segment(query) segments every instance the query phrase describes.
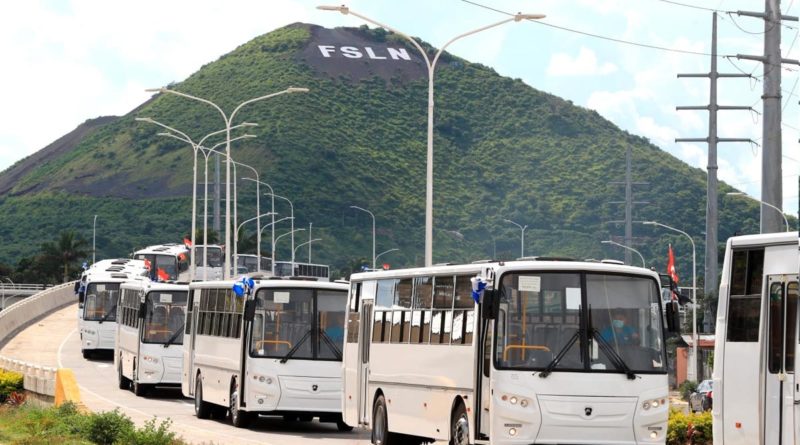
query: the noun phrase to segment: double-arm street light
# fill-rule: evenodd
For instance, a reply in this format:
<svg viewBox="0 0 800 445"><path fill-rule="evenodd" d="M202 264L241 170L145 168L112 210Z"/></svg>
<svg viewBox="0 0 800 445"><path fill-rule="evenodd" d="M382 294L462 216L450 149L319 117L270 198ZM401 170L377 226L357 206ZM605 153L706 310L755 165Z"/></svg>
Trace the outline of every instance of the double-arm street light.
<svg viewBox="0 0 800 445"><path fill-rule="evenodd" d="M290 235L292 240L294 239L294 233L303 231L307 230L304 228L300 228L296 229L292 228L289 232L283 234L275 238L275 243L281 238ZM294 246L293 241L292 242L291 268L291 275L294 276L294 259L295 261L294 252ZM275 261L274 254L273 256L273 264ZM294 218L291 218L293 225ZM273 248L274 251L274 245Z"/></svg>
<svg viewBox="0 0 800 445"><path fill-rule="evenodd" d="M692 366L694 373L694 379L698 380L697 371L698 373L697 336L696 327L697 323L696 316L696 308L697 304L696 293L697 288L696 283L696 248L694 240L689 234L684 231L671 226L654 221L644 221L643 224L646 225L658 226L681 234L688 238L692 246L692 331L692 344L693 362Z"/></svg>
<svg viewBox="0 0 800 445"><path fill-rule="evenodd" d="M295 252L301 247L306 245L310 246L313 242L321 241L324 239L320 238L313 238L315 239L310 239L307 241L296 246L294 250ZM309 256L308 262L309 264L311 263L311 259Z"/></svg>
<svg viewBox="0 0 800 445"><path fill-rule="evenodd" d="M278 198L284 200L289 203L290 207L290 211L291 229L287 234L291 234L291 247L292 255L291 259L292 267L293 271L295 258L294 255L295 242L294 237L294 233L306 229L302 229L294 230L294 223L295 220L294 215L294 209L292 201L286 197L274 194L270 186L270 195L274 198ZM273 262L274 264L275 250L275 244L280 237L274 238L273 245ZM285 234L280 236L287 235Z"/></svg>
<svg viewBox="0 0 800 445"><path fill-rule="evenodd" d="M391 252L398 251L401 249L397 248L392 248L380 253L375 257L376 259L376 260L382 256L382 255L387 254ZM373 268L374 270L374 267Z"/></svg>
<svg viewBox="0 0 800 445"><path fill-rule="evenodd" d="M510 223L520 228L521 232L521 252L520 256L521 258L525 256L524 251L524 233L528 226L526 225L523 226L515 222L508 219L504 219L504 222Z"/></svg>
<svg viewBox="0 0 800 445"><path fill-rule="evenodd" d="M437 62L444 51L449 45L460 39L513 21L518 22L524 20L545 18L544 14L523 14L519 13L509 18L456 36L442 46L431 61L427 53L416 40L403 32L355 12L346 6L330 6L320 5L317 9L328 11L337 11L345 15L349 14L394 33L409 41L421 53L428 70L428 114L427 147L426 199L425 266L432 266L433 213L433 127L434 105L434 74Z"/></svg>
<svg viewBox="0 0 800 445"><path fill-rule="evenodd" d="M210 137L224 133L237 128L255 126L258 124L246 122L235 126L228 129L220 130L207 134L196 143L186 133L148 117L138 118L137 116L136 121L153 124L162 127L172 133L158 133L159 136L170 137L187 143L192 147L193 153L192 211L191 237L192 246L190 257L191 264L190 274L192 281L195 277L195 252L196 212L197 190L197 156L205 141ZM206 189L207 194L207 168L208 154L204 154L206 163L206 171L205 175ZM252 135L244 135L234 139L239 139L243 137L256 137Z"/></svg>
<svg viewBox="0 0 800 445"><path fill-rule="evenodd" d="M740 196L748 198L758 202L763 205L771 208L777 211L782 217L785 223L787 232L791 231L791 228L787 218L781 209L773 205L746 194L742 192L729 192L725 195L730 196Z"/></svg>
<svg viewBox="0 0 800 445"><path fill-rule="evenodd" d="M93 227L92 248L92 263L93 265L96 261L96 254L95 256L96 250L96 226L97 216L99 216L95 214L93 220Z"/></svg>
<svg viewBox="0 0 800 445"><path fill-rule="evenodd" d="M271 245L271 271L274 276L275 270L275 242L274 231L277 224L285 220L294 220L294 217L285 217L275 221L273 216L273 222L269 223L265 225L260 228L260 232L263 232L264 229L271 226L272 228L272 237L273 241Z"/></svg>
<svg viewBox="0 0 800 445"><path fill-rule="evenodd" d="M361 207L351 205L350 208L362 211L367 213L371 216L372 220L372 269L375 269L376 265L376 231L375 218L374 214L370 211Z"/></svg>
<svg viewBox="0 0 800 445"><path fill-rule="evenodd" d="M146 92L156 92L175 95L200 102L211 106L217 110L221 115L225 124L226 142L226 157L230 161L230 148L232 123L239 110L246 105L274 97L283 94L301 92L308 92L308 88L297 88L291 87L281 91L247 100L241 103L228 115L216 104L210 100L201 98L181 92L162 87L161 88L147 89ZM231 211L231 184L230 175L231 163L227 161L226 166L226 204L225 227L225 244L228 248L231 244L231 223L230 219ZM225 254L223 277L226 279L230 277L231 271L230 255L231 249L227 248Z"/></svg>
<svg viewBox="0 0 800 445"><path fill-rule="evenodd" d="M612 240L604 240L600 242L603 244L608 244L617 246L631 251L637 254L640 258L642 262L642 267L646 269L646 264L644 259L641 253L637 250L633 248L623 244L616 242Z"/></svg>

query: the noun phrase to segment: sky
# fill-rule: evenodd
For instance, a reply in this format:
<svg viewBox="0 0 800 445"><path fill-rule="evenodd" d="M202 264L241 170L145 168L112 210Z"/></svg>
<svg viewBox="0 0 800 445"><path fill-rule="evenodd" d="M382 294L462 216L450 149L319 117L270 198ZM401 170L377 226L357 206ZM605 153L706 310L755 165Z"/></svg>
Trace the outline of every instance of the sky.
<svg viewBox="0 0 800 445"><path fill-rule="evenodd" d="M361 18L317 10L315 6L333 2L302 0L172 0L168 1L26 0L0 5L0 52L4 61L0 76L0 171L47 145L88 119L106 115L124 115L151 96L143 90L183 80L204 65L257 36L294 22L313 23L328 27L363 25ZM493 67L501 75L521 79L527 84L596 111L627 132L640 135L692 166L706 170L707 148L705 143L674 143L676 137L706 137L708 116L706 111L675 111L680 105L707 105L709 81L705 79L678 79L676 74L709 72L712 12L701 8L720 9L718 55L763 54L763 21L726 12L763 7L763 2L748 0L676 0L696 7L683 6L664 0L474 0L500 11L547 14L541 22L514 22L461 39L448 48L454 55ZM762 66L757 62L718 57L719 72L753 74L753 79L719 79L719 104L752 106L754 111L719 111L719 137L752 138L756 143L720 143L718 149L719 178L757 198L760 192ZM354 11L426 41L438 47L458 35L503 19L507 16L464 0L358 0L345 3ZM798 211L800 65L784 65L782 72L783 108L783 210L796 215ZM800 23L786 21L782 27L782 57L800 60ZM800 15L800 0L782 0L781 9L785 15ZM607 40L598 36L675 50L661 50Z"/></svg>

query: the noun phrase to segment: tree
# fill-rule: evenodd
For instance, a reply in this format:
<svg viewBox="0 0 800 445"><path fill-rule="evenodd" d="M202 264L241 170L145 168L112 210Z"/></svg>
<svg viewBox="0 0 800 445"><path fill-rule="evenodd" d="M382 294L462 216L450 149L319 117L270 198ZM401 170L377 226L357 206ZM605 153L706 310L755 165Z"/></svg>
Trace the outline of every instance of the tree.
<svg viewBox="0 0 800 445"><path fill-rule="evenodd" d="M88 242L84 239L76 235L74 231L64 231L60 233L57 243L50 242L42 244L42 255L44 262L51 262L59 265L59 268L63 267L63 282L69 281L69 273L72 266L80 260L88 256Z"/></svg>

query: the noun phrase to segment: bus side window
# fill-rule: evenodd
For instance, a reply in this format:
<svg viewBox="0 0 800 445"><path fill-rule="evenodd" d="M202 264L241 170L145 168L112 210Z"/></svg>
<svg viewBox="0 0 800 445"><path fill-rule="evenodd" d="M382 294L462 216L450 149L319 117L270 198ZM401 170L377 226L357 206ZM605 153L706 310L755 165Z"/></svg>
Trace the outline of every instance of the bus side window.
<svg viewBox="0 0 800 445"><path fill-rule="evenodd" d="M347 332L347 343L358 343L360 314L359 311L361 287L361 283L354 283L351 288L350 304L349 306Z"/></svg>
<svg viewBox="0 0 800 445"><path fill-rule="evenodd" d="M758 249L734 251L730 282L730 298L728 306L728 325L727 340L731 342L758 342L761 307L761 288L763 277L763 268L764 252L763 248Z"/></svg>

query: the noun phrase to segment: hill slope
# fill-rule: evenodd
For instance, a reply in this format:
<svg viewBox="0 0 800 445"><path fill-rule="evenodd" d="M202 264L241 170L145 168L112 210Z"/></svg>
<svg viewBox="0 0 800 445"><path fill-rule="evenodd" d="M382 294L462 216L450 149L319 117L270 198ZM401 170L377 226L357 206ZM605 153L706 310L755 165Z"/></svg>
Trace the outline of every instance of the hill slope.
<svg viewBox="0 0 800 445"><path fill-rule="evenodd" d="M277 193L293 200L299 228L313 222L313 237L324 240L314 244L312 260L344 268L372 254L369 216L349 209L350 204L368 208L377 216L378 250L401 249L382 258L396 267L423 263L427 77L416 51L393 35L363 27L330 29L296 23L249 41L170 88L212 100L228 112L242 101L294 86L310 88L310 93L285 95L243 107L234 122L258 122L259 126L248 130L259 137L233 143L233 159L253 165ZM623 207L608 202L622 200L624 189L608 183L624 178L624 150L632 146L635 180L651 181L636 197L651 204L637 208L634 219L654 219L698 235L700 247L705 211L705 172L690 167L640 137L626 133L596 113L515 80L502 77L487 67L447 55L437 69L434 156L434 262L519 256L519 231L504 218L527 224L526 255L567 255L580 258L621 257L623 252L602 246L598 241L623 232L609 221L622 219ZM159 127L133 121L135 117L151 117L198 138L224 127L220 114L209 106L171 95L158 95L124 117L109 118L39 152L0 175L0 262L31 254L40 242L63 228L74 228L90 238L92 214L98 216L98 257L122 255L143 244L179 240L190 228L192 155L188 145L158 135ZM684 240L635 226L645 259L664 269L667 241L674 244L683 276L690 275L690 249ZM720 210L720 238L758 229L758 207L749 201L725 199ZM239 222L254 215L255 188L247 181L239 183ZM278 243L279 260L291 257L288 236ZM287 217L290 210L277 200L276 211ZM297 260L306 260L306 249L298 249Z"/></svg>

